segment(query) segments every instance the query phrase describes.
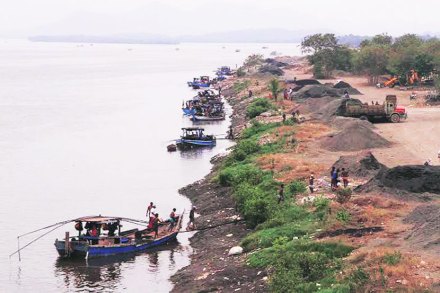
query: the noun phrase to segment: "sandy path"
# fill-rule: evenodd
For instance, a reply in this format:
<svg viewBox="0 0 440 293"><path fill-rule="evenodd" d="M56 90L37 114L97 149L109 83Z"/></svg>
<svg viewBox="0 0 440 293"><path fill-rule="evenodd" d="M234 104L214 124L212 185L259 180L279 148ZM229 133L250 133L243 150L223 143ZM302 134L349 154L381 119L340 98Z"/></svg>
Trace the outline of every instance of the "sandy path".
<svg viewBox="0 0 440 293"><path fill-rule="evenodd" d="M440 165L440 162L437 156L440 149L440 108L413 108L417 102L409 99L410 91L403 91L396 88L377 88L373 86L368 86L366 77L352 76L346 76L328 80L319 80L323 83L329 82L334 83L338 80L342 80L349 83L363 93L363 95L357 95L352 97L368 103L377 102L382 103L387 95L396 95L398 99L398 105L405 106L408 114L408 119L401 123L396 124L390 123L376 123L376 131L385 138L394 143L390 148L378 149L373 150L373 152L380 162L390 167L408 164L423 164L427 159L431 159L433 164ZM310 74L300 74L297 72L289 72L288 77L298 76L296 78L312 78ZM426 91L415 91L420 98L425 95Z"/></svg>
<svg viewBox="0 0 440 293"><path fill-rule="evenodd" d="M440 146L440 108L408 108L408 120L404 122L396 124L388 123L376 124L378 131L382 136L395 143L391 148L385 149L375 150L374 153L381 162L391 167L396 165L415 164L423 164L427 159L431 159L433 164L440 164L437 156Z"/></svg>

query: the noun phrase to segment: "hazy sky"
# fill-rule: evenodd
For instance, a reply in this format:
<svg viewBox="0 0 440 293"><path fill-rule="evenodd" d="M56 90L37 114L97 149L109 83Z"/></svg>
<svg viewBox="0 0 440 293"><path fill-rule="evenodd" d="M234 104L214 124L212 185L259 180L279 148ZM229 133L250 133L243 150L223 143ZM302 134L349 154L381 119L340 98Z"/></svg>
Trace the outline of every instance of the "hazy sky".
<svg viewBox="0 0 440 293"><path fill-rule="evenodd" d="M303 31L324 30L341 34L351 34L368 35L385 32L395 35L411 32L416 33L438 33L440 29L440 18L437 13L440 9L440 1L436 0L411 1L405 0L366 0L362 1L348 0L266 0L103 0L0 0L0 36L25 36L37 34L92 34L145 33L165 34L173 36L184 34L196 34L254 28L280 28Z"/></svg>

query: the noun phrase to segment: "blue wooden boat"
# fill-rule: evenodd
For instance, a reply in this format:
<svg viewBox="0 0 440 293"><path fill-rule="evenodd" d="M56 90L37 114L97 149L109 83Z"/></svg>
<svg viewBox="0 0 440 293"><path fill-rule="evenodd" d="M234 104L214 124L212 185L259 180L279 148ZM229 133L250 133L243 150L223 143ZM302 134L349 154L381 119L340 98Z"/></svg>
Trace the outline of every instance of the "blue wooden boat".
<svg viewBox="0 0 440 293"><path fill-rule="evenodd" d="M219 76L232 75L232 71L230 67L228 66L223 66L219 68L218 69L216 72L217 75Z"/></svg>
<svg viewBox="0 0 440 293"><path fill-rule="evenodd" d="M190 100L182 103L182 110L185 115L192 116L197 114L201 114L207 109L212 109L212 103L217 103L215 104L221 103L221 97L216 93L212 90L206 88L205 90L198 92L198 94Z"/></svg>
<svg viewBox="0 0 440 293"><path fill-rule="evenodd" d="M195 107L196 111L196 113L191 116L191 120L194 121L217 121L224 120L225 118L224 103L220 101L211 101L206 104L201 106L202 107Z"/></svg>
<svg viewBox="0 0 440 293"><path fill-rule="evenodd" d="M78 218L74 220L76 229L80 231L78 237L70 237L67 231L64 240L55 239L55 247L60 256L68 258L73 257L82 257L87 259L99 257L111 256L144 251L159 246L165 245L176 240L176 238L182 226L182 213L177 222L167 222L160 225L158 235L155 239L155 232L150 229L132 229L124 232L120 231L122 221L127 220L132 223L129 219L118 217L95 216ZM108 231L107 235L92 236L85 234L81 234L82 223L86 223L86 229L93 227L99 230L103 229Z"/></svg>
<svg viewBox="0 0 440 293"><path fill-rule="evenodd" d="M204 128L194 127L189 128L182 128L182 135L180 139L176 140L177 147L181 148L202 147L212 147L216 145L216 137L213 135L204 135Z"/></svg>
<svg viewBox="0 0 440 293"><path fill-rule="evenodd" d="M215 81L211 81L209 77L210 76L202 76L199 78L194 78L192 82L187 82L188 86L192 87L193 89L208 88L213 84L215 83Z"/></svg>

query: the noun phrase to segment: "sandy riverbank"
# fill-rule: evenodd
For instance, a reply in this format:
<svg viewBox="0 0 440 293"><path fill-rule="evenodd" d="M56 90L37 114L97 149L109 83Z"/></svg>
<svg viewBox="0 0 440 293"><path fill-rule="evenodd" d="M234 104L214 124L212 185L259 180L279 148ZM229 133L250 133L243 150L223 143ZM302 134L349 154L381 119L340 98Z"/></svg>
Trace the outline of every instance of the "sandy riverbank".
<svg viewBox="0 0 440 293"><path fill-rule="evenodd" d="M298 141L296 150L262 156L257 162L263 170L274 170L278 181L287 182L293 179L305 179L312 170L323 181L329 168L342 156L363 157L365 150L378 158L379 162L389 167L404 164L420 164L426 159L437 153L435 143L440 137L440 133L433 128L433 123L437 122L440 113L438 108L421 108L410 103L407 93L392 89L378 89L368 86L364 77L345 76L334 79L342 79L365 94L355 97L365 102L383 100L386 94L397 94L400 104L406 105L409 111L409 121L397 124L383 123L371 128L373 132L391 142L387 147L367 148L355 151L330 151L323 148L323 139L339 128L333 122L317 120L306 121L295 128L295 136ZM409 284L411 288L428 288L435 285L440 279L436 265L439 256L435 252L437 248L422 251L414 246L414 241L410 242L405 240L413 228L406 219L413 210L425 205L416 199L404 200L386 192L376 191L368 194L354 194L351 202L344 205L344 209L352 214L352 221L343 225L339 223L326 226L326 232L322 234L322 241L337 241L351 245L357 248L347 261L349 267L365 264L381 265L379 261L385 255L398 251L404 255L398 267L386 267L387 281L391 287ZM175 283L174 292L267 292L267 270L255 269L246 265L246 256L227 256L228 250L239 243L250 232L243 223L228 225L196 233L190 240L195 252L191 259L191 265L179 271L171 280ZM237 216L231 190L213 183L212 179L220 162L216 161L212 172L205 179L181 189L182 194L188 196L198 208L201 215L198 221L202 226L219 224ZM246 125L245 110L248 102L232 97L228 97L233 109L232 122L236 132ZM269 78L253 76L251 80L251 89L260 96L268 96L266 85ZM287 70L281 79L304 78L311 77L304 66L294 67ZM338 233L348 227L355 230L371 227L380 227L377 232L364 234ZM276 103L278 108L287 113L296 106L295 102L282 100ZM373 174L354 179L354 183L362 184L369 180ZM321 191L323 196L333 199L334 195L323 188ZM262 118L262 120L280 121L281 116ZM332 204L332 208L339 210L341 206Z"/></svg>

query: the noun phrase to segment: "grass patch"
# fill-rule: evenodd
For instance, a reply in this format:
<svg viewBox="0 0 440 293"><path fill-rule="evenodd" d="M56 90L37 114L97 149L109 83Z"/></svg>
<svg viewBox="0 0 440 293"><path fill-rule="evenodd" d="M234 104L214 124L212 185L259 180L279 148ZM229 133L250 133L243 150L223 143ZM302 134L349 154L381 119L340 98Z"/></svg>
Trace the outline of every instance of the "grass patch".
<svg viewBox="0 0 440 293"><path fill-rule="evenodd" d="M253 118L261 114L270 110L276 110L276 108L268 99L264 98L257 98L251 102L248 106L246 110L246 114L248 118Z"/></svg>
<svg viewBox="0 0 440 293"><path fill-rule="evenodd" d="M308 240L295 240L286 242L283 238L284 241L274 241L274 246L259 251L253 254L249 258L249 265L256 267L270 267L274 270L270 280L270 289L274 292L316 292L322 289L327 290L333 290L332 284L337 283L336 276L342 266L340 259L348 255L353 249L350 247L337 243L319 243ZM339 285L340 289L350 287L347 285ZM326 291L329 292L339 292L337 291Z"/></svg>
<svg viewBox="0 0 440 293"><path fill-rule="evenodd" d="M396 252L385 254L383 257L383 262L389 265L393 265L392 266L399 264L397 263L400 263L402 256L400 252L398 251L394 251Z"/></svg>

